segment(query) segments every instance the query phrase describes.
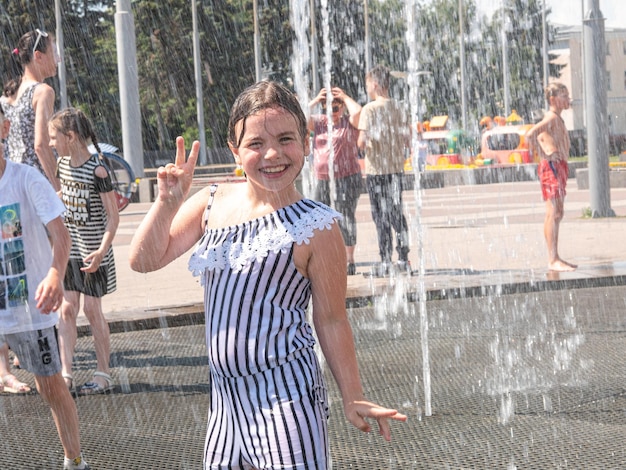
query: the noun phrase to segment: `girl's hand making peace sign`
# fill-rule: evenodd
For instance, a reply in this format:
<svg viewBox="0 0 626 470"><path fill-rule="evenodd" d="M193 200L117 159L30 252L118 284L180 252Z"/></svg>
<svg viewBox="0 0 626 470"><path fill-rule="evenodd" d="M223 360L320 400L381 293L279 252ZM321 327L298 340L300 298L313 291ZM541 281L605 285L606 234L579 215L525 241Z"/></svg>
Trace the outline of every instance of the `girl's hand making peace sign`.
<svg viewBox="0 0 626 470"><path fill-rule="evenodd" d="M193 142L188 158L186 160L186 155L184 138L180 136L176 138L176 152L175 163L168 163L165 167L160 167L157 171L157 180L159 192L159 199L170 202L180 204L187 195L191 186L195 168L197 162L200 146L198 141Z"/></svg>

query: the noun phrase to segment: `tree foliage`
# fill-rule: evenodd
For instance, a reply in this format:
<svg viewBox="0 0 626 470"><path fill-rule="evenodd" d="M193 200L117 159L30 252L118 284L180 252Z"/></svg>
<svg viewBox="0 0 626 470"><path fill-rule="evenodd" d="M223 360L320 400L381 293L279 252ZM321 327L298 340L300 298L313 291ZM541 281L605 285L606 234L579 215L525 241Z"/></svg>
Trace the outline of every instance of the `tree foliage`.
<svg viewBox="0 0 626 470"><path fill-rule="evenodd" d="M331 52L330 81L332 86L339 86L350 96L363 102L367 99L365 95L364 44L365 37L364 28L364 12L362 0L346 0L342 2L328 2L331 6L328 17L328 28L323 27L324 19L321 7L315 11L317 27L317 38L319 61L319 70L318 70L320 86L324 86L329 79L323 75L323 61L325 57L324 50L328 41ZM324 29L329 31L329 38L324 37ZM316 95L319 90L312 90L312 94Z"/></svg>
<svg viewBox="0 0 626 470"><path fill-rule="evenodd" d="M191 12L190 0L142 0L132 2L136 33L137 57L144 150L172 149L175 135L198 138ZM496 11L492 18L477 18L474 0L464 0L466 91L469 122L475 124L482 115L503 114L502 29L506 24L510 72L511 107L529 120L531 111L542 107L541 4L540 0L507 0L505 9ZM62 0L65 63L69 104L83 109L94 121L100 139L121 147L122 142L115 28L115 0ZM255 78L252 0L197 0L207 145L211 147L224 147L229 110L235 98ZM458 0L425 0L418 7L418 60L420 70L433 73L420 77L420 96L425 106L423 115L447 114L459 124L461 111L459 17ZM314 0L320 84L324 85L323 48L328 39L331 50L331 83L340 86L359 101L365 104L365 37L363 0L328 1L328 14L322 11L321 0ZM263 70L266 77L288 84L294 83L291 67L294 33L290 23L290 2L286 0L258 0ZM406 16L404 0L368 0L372 65L382 63L397 71L406 71L409 52L406 42ZM38 28L55 31L54 2L50 0L4 0L0 6L0 72L6 81L10 52L23 32ZM403 80L394 80L392 92L401 98L407 97ZM324 38L322 26L325 16L328 20L329 39ZM58 78L51 81L58 90Z"/></svg>

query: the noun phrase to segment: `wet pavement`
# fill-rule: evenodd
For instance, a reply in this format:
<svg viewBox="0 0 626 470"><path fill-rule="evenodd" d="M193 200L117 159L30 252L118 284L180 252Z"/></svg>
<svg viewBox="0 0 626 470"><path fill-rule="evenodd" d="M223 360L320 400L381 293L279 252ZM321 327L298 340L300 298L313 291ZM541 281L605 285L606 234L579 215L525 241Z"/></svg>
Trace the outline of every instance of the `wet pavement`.
<svg viewBox="0 0 626 470"><path fill-rule="evenodd" d="M392 443L385 443L374 431L368 436L353 428L344 419L336 386L328 376L331 404L330 437L333 468L375 469L558 468L626 468L626 368L623 360L626 354L626 242L626 189L611 189L611 206L618 217L607 219L582 218L589 204L589 191L578 191L571 179L561 230L560 255L580 267L575 273L548 273L542 227L544 208L536 182L449 187L405 192L406 213L412 228L411 273L376 279L369 274L371 264L377 261L377 243L366 194L361 197L358 210L357 275L349 277L348 303L364 386L369 398L407 413L409 422L392 424ZM112 395L78 398L84 452L94 469L196 469L200 467L208 401L208 379L200 288L186 270L186 257L155 274L133 274L125 261L130 238L149 205L135 203L123 212L115 246L118 269L118 292L105 297L104 306L112 331L112 373L118 385ZM48 409L36 394L25 396L0 395L2 468L53 469L61 467L62 453ZM79 384L89 379L96 364L85 319L81 317L75 376ZM16 371L18 377L33 383L27 372Z"/></svg>

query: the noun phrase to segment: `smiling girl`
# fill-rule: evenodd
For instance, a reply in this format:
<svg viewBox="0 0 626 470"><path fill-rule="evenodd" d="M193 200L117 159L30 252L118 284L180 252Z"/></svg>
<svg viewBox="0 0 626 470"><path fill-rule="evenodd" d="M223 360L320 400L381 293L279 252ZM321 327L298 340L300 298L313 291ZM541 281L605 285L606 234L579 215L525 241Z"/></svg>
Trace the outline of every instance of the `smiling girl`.
<svg viewBox="0 0 626 470"><path fill-rule="evenodd" d="M323 374L314 351L315 338L307 317L307 307L312 300L312 317L321 348L341 392L346 416L353 425L366 432L371 429L365 418L376 418L383 438L390 440L389 419L406 420L404 415L365 400L345 305L346 283L346 255L337 220L341 215L321 203L303 198L293 184L303 165L308 148L307 121L294 94L282 86L265 80L246 89L234 103L229 122L229 147L246 174L246 183L211 185L185 202L191 183L200 145L195 141L186 162L183 138L177 138L176 162L158 170L158 197L131 242L130 259L132 269L142 272L158 270L197 244L190 261L190 270L201 277L205 290L206 337L212 385L204 462L206 469L226 468L326 469L328 460L327 424L328 404Z"/></svg>

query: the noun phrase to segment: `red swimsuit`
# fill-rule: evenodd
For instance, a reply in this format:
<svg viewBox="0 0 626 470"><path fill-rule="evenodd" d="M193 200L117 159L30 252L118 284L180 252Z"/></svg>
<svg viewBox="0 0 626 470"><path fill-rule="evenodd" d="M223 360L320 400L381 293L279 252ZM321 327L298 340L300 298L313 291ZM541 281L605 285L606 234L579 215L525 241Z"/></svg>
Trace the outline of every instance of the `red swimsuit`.
<svg viewBox="0 0 626 470"><path fill-rule="evenodd" d="M538 169L538 175L541 185L543 200L559 198L564 198L566 194L566 186L569 170L567 161L563 160L547 160L543 159L539 162Z"/></svg>

